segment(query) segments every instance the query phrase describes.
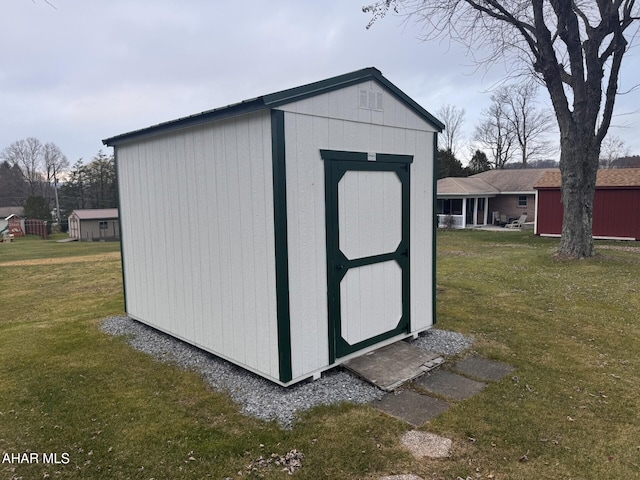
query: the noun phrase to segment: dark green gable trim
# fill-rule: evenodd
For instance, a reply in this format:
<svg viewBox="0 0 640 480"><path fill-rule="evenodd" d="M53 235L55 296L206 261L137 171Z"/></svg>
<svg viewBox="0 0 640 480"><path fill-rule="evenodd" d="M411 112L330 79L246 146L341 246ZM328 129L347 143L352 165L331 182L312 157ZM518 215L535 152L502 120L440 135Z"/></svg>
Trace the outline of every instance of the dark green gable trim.
<svg viewBox="0 0 640 480"><path fill-rule="evenodd" d="M276 107L371 80L375 81L384 87L394 96L420 117L439 131L444 130L444 125L437 119L383 76L379 70L374 67L370 67L316 82L247 100L237 103L178 119L162 123L146 128L108 138L103 140L104 145L112 146L138 139L149 137L185 128L206 124L211 122L246 114L266 109L272 109Z"/></svg>
<svg viewBox="0 0 640 480"><path fill-rule="evenodd" d="M435 325L437 316L436 301L436 269L437 257L436 253L437 243L437 226L438 222L437 211L437 179L438 165L437 161L438 155L438 147L437 145L438 133L434 132L433 135L433 177L432 196L433 194L432 205L433 214L432 231L432 321Z"/></svg>
<svg viewBox="0 0 640 480"><path fill-rule="evenodd" d="M128 314L127 302L127 292L125 274L125 256L123 250L123 233L120 208L118 208L118 221L120 241L121 267L122 282L123 286L124 307L124 311ZM117 149L114 148L114 162L116 182L117 195L118 201L118 206L122 205L121 197L120 192L121 191L119 183L119 172L117 156Z"/></svg>
<svg viewBox="0 0 640 480"><path fill-rule="evenodd" d="M176 131L184 128L195 127L217 121L266 109L261 97L254 99L248 100L235 104L207 111L178 119L165 122L145 128L122 134L103 140L103 144L111 146L162 134Z"/></svg>
<svg viewBox="0 0 640 480"><path fill-rule="evenodd" d="M274 213L274 223L276 274L276 284L278 344L279 362L279 380L284 383L292 381L291 338L288 266L287 219L285 138L284 129L284 111L271 110L271 129Z"/></svg>
<svg viewBox="0 0 640 480"><path fill-rule="evenodd" d="M372 67L334 77L328 79L264 96L265 104L272 107L289 103L332 91L361 83L370 80L374 80L383 86L415 113L440 131L444 130L444 125L437 119L383 76L379 69Z"/></svg>

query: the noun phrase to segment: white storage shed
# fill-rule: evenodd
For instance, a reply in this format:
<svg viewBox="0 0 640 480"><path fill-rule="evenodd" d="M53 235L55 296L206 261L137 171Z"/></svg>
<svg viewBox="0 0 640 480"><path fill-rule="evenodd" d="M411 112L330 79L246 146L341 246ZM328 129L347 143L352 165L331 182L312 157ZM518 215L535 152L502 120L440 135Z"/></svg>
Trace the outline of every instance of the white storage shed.
<svg viewBox="0 0 640 480"><path fill-rule="evenodd" d="M77 209L72 211L68 218L68 230L69 238L73 238L81 241L88 241L118 239L119 235L118 208L109 208L107 209Z"/></svg>
<svg viewBox="0 0 640 480"><path fill-rule="evenodd" d="M434 219L436 139L442 124L373 68L368 68L109 138L102 141L115 149L119 193L125 303L128 316L191 343L284 386L312 377L348 359L428 329L435 321L435 223ZM169 223L166 218L181 218L180 223Z"/></svg>

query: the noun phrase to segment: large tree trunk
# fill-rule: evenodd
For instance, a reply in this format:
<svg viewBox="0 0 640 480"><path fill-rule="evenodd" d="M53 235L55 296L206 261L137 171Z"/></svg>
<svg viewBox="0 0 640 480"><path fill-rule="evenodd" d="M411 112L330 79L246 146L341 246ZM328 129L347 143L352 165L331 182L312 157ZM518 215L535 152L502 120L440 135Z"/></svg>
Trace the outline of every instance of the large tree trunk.
<svg viewBox="0 0 640 480"><path fill-rule="evenodd" d="M581 132L561 137L561 150L560 165L562 184L561 190L564 215L561 240L558 250L559 255L574 258L581 258L593 256L594 250L592 232L592 218L596 179L599 157L599 144L591 133Z"/></svg>

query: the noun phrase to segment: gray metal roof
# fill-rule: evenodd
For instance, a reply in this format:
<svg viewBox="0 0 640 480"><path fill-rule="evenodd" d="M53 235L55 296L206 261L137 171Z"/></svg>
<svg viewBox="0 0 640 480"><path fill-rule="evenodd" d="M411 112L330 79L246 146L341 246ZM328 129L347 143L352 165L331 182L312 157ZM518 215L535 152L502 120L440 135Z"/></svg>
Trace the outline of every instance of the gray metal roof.
<svg viewBox="0 0 640 480"><path fill-rule="evenodd" d="M437 119L383 76L379 70L373 67L363 69L320 81L258 97L200 113L111 137L103 140L103 144L113 146L136 139L167 132L187 127L199 125L264 109L273 108L300 100L371 80L375 80L389 91L415 113L441 132L445 126Z"/></svg>
<svg viewBox="0 0 640 480"><path fill-rule="evenodd" d="M71 215L75 215L81 220L95 220L118 219L118 208L109 208L107 209L79 209L73 210Z"/></svg>

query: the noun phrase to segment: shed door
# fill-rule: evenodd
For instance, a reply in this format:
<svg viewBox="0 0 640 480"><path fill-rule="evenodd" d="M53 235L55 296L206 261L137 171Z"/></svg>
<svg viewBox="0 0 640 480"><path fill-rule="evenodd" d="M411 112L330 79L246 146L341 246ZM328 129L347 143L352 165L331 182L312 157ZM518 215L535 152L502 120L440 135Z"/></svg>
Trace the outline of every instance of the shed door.
<svg viewBox="0 0 640 480"><path fill-rule="evenodd" d="M367 155L322 151L325 159L326 200L329 336L331 361L401 333L408 332L409 326L409 167L412 156L376 155L376 161L367 161ZM330 153L339 158L328 158Z"/></svg>

